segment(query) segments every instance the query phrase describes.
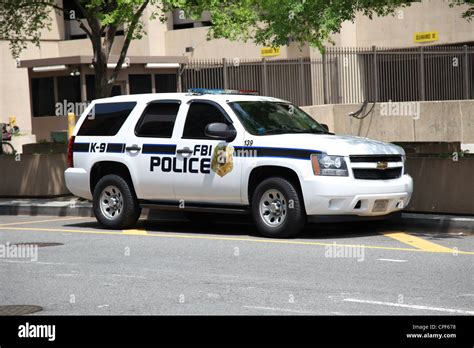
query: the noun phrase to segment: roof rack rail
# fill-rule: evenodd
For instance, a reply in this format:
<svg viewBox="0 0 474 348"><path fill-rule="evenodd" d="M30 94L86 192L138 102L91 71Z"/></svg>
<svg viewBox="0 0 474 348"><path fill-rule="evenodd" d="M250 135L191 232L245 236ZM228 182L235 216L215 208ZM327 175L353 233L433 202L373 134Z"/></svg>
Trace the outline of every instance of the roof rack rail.
<svg viewBox="0 0 474 348"><path fill-rule="evenodd" d="M188 88L188 93L194 95L212 94L219 95L231 94L248 95L258 95L258 91L252 90L242 90L222 89L218 89L196 88L190 88L189 90Z"/></svg>

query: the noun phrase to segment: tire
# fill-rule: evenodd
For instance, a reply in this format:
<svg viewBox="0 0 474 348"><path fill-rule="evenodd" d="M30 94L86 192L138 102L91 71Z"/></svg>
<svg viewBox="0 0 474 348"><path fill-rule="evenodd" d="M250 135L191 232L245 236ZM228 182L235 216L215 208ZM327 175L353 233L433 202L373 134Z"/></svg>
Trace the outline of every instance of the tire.
<svg viewBox="0 0 474 348"><path fill-rule="evenodd" d="M105 228L112 229L126 229L132 227L137 221L141 213L141 209L135 194L131 183L120 176L112 174L101 177L94 190L93 197L93 210L96 218Z"/></svg>
<svg viewBox="0 0 474 348"><path fill-rule="evenodd" d="M303 228L306 222L306 215L304 210L303 201L298 189L289 181L280 177L270 177L259 184L256 188L252 196L251 203L252 214L258 230L263 236L273 238L286 238L296 236Z"/></svg>

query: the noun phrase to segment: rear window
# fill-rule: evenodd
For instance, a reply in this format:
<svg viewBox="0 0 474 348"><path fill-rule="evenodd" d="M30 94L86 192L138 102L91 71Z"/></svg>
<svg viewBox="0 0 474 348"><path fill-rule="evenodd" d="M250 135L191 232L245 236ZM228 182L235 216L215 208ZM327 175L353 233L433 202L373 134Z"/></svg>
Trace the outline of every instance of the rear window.
<svg viewBox="0 0 474 348"><path fill-rule="evenodd" d="M118 102L116 103L110 103L96 104L89 114L86 117L78 133L79 136L112 136L116 135L137 103L135 102Z"/></svg>

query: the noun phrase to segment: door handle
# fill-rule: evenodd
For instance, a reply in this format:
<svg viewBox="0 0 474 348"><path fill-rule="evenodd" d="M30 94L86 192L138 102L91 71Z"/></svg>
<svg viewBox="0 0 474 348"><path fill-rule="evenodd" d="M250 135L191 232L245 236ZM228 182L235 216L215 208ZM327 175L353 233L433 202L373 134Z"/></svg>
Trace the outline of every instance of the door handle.
<svg viewBox="0 0 474 348"><path fill-rule="evenodd" d="M185 148L179 149L177 151L178 154L190 154L194 152L190 149L191 148L186 147Z"/></svg>
<svg viewBox="0 0 474 348"><path fill-rule="evenodd" d="M131 145L133 146L129 146L125 147L125 150L130 152L135 151L140 151L141 149L141 147L135 144Z"/></svg>

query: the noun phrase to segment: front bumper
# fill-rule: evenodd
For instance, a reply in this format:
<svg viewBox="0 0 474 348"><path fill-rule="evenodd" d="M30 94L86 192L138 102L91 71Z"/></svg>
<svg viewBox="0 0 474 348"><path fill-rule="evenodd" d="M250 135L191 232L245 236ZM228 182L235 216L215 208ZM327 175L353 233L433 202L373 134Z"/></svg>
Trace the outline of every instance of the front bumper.
<svg viewBox="0 0 474 348"><path fill-rule="evenodd" d="M408 205L413 191L413 183L412 178L408 175L403 175L400 178L388 180L362 180L349 177L333 177L313 176L305 179L302 183L302 188L305 206L307 215L346 215L369 216L380 216L392 213L401 210ZM381 212L373 212L374 205L376 200L388 200L387 210Z"/></svg>

